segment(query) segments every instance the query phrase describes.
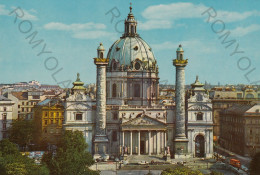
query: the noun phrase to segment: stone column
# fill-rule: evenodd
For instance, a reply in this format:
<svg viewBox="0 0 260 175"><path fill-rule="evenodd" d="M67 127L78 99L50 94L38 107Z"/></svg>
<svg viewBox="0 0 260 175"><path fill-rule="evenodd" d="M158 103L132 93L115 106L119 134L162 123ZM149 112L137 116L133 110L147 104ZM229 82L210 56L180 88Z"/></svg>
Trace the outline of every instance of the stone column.
<svg viewBox="0 0 260 175"><path fill-rule="evenodd" d="M156 150L157 156L160 152L160 143L159 136L160 132L158 130L156 133Z"/></svg>
<svg viewBox="0 0 260 175"><path fill-rule="evenodd" d="M140 131L138 131L138 155L140 155Z"/></svg>
<svg viewBox="0 0 260 175"><path fill-rule="evenodd" d="M151 155L151 131L148 131L148 155Z"/></svg>
<svg viewBox="0 0 260 175"><path fill-rule="evenodd" d="M166 130L164 133L164 150L167 146L167 139Z"/></svg>
<svg viewBox="0 0 260 175"><path fill-rule="evenodd" d="M176 68L176 82L175 86L176 92L175 96L176 106L176 129L174 143L175 141L175 158L176 156L180 157L184 157L184 154L187 154L187 148L188 140L185 133L185 66L187 65L188 61L188 60L183 59L183 52L184 52L181 45L179 45L179 47L176 52L177 54L177 59L173 60L173 64Z"/></svg>
<svg viewBox="0 0 260 175"><path fill-rule="evenodd" d="M132 131L130 131L130 155L132 155Z"/></svg>
<svg viewBox="0 0 260 175"><path fill-rule="evenodd" d="M107 155L108 144L108 140L106 130L106 67L108 64L109 59L103 58L94 58L94 63L96 64L97 68L97 75L96 88L97 86L96 95L96 127L94 143L98 148L98 153L95 153L94 158Z"/></svg>
<svg viewBox="0 0 260 175"><path fill-rule="evenodd" d="M124 139L124 131L122 131L122 146L124 147L125 146Z"/></svg>

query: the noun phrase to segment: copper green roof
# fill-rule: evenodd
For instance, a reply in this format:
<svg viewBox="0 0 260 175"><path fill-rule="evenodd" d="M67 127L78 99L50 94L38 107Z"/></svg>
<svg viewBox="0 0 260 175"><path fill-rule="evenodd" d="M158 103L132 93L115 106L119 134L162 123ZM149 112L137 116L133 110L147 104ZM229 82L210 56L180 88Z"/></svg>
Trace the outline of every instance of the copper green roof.
<svg viewBox="0 0 260 175"><path fill-rule="evenodd" d="M183 53L183 50L182 45L178 45L180 46L177 48L177 51L182 51Z"/></svg>
<svg viewBox="0 0 260 175"><path fill-rule="evenodd" d="M198 76L196 76L196 80L195 83L191 84L192 87L201 87L205 85L201 83L200 82L198 78Z"/></svg>
<svg viewBox="0 0 260 175"><path fill-rule="evenodd" d="M74 85L72 89L73 89L76 90L74 89L79 90L83 90L87 89L83 86L84 84L80 79L80 75L81 74L77 73L77 78L75 82L73 82L73 86Z"/></svg>

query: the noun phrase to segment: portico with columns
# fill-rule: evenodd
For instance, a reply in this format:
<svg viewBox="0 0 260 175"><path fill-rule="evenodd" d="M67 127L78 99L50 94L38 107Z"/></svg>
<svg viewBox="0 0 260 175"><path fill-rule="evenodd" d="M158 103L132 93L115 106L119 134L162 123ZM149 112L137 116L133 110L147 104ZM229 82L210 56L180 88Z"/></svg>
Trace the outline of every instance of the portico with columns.
<svg viewBox="0 0 260 175"><path fill-rule="evenodd" d="M144 116L131 120L128 122L122 124L120 138L121 136L120 150L122 150L121 154L134 155L141 155L163 154L165 150L165 147L167 147L167 125L164 123L157 120L144 115Z"/></svg>

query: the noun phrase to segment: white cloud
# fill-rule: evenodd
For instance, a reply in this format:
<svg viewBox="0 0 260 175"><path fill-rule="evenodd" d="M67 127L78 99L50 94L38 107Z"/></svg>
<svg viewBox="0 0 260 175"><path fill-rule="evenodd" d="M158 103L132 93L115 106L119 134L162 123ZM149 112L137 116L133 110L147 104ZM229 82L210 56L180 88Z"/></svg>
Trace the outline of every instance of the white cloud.
<svg viewBox="0 0 260 175"><path fill-rule="evenodd" d="M252 16L260 16L260 12L256 11L249 11L241 13L236 12L222 11L217 11L217 17L225 22L235 22L240 21Z"/></svg>
<svg viewBox="0 0 260 175"><path fill-rule="evenodd" d="M98 31L91 31L77 32L72 35L73 38L82 39L95 39L99 38L108 37L114 40L116 38L116 34L115 33L111 33L106 31L100 31L96 30Z"/></svg>
<svg viewBox="0 0 260 175"><path fill-rule="evenodd" d="M28 11L24 9L21 8L21 10L20 9L16 11L18 12L16 13L22 14L23 11L23 15L24 14L21 18L21 19L26 20L38 20L37 16L36 16L33 14L31 13L37 13L36 10L32 9L31 9ZM9 13L15 9L18 8L13 6L12 6L10 10L5 7L7 6L0 4L0 15L7 16L9 16ZM22 12L20 11L22 10Z"/></svg>
<svg viewBox="0 0 260 175"><path fill-rule="evenodd" d="M203 15L201 14L204 12L208 9L211 8L201 4L185 3L179 2L181 3L163 4L151 6L150 6L143 11L142 15L146 20L145 22L141 22L141 29L145 30L163 28L171 28L173 25L174 21L181 19L185 19L198 18L205 19L209 16L207 14ZM237 12L227 11L223 11L216 9L215 9L217 13L216 19L219 19L224 21L225 23L230 22L235 22L243 20L251 16L260 16L260 12L258 11L249 11L241 13ZM212 10L211 13L213 14Z"/></svg>
<svg viewBox="0 0 260 175"><path fill-rule="evenodd" d="M252 24L252 25L245 27L238 27L233 30L231 30L232 35L236 36L241 37L250 33L253 32L260 30L260 25L256 24Z"/></svg>
<svg viewBox="0 0 260 175"><path fill-rule="evenodd" d="M36 10L32 9L28 10L28 11L22 8L21 9L24 14L25 15L21 17L21 19L26 20L38 20L38 17L31 13L37 13ZM13 10L17 8L17 7L12 6L11 9ZM16 12L20 14L20 9L19 11ZM10 11L9 14L11 11L10 9Z"/></svg>
<svg viewBox="0 0 260 175"><path fill-rule="evenodd" d="M5 5L1 5L0 3L0 15L8 15L9 11L5 8Z"/></svg>
<svg viewBox="0 0 260 175"><path fill-rule="evenodd" d="M69 32L72 37L78 39L91 39L104 38L104 37L112 39L116 39L116 33L113 33L105 31L104 29L106 29L106 25L105 25L101 23L95 23L91 22L85 23L80 24L80 23L69 24L65 24L57 22L50 22L52 23L45 24L44 27L45 29L50 30L55 30Z"/></svg>
<svg viewBox="0 0 260 175"><path fill-rule="evenodd" d="M205 42L199 41L201 40L194 39L193 40L181 41L179 42L181 43L175 43L168 41L158 44L151 44L151 45L154 50L176 50L180 44L181 44L184 50L194 50L192 51L197 52L198 47L199 48L199 52L202 53L215 53L216 51L216 50L215 46Z"/></svg>
<svg viewBox="0 0 260 175"><path fill-rule="evenodd" d="M143 23L141 22L139 22L139 26L138 28L142 30L160 29L164 28L165 29L170 28L172 27L172 23L170 21L164 20L149 20Z"/></svg>
<svg viewBox="0 0 260 175"><path fill-rule="evenodd" d="M65 24L57 22L50 22L52 23L45 24L44 27L45 29L50 30L57 30L72 31L76 31L88 29L104 29L107 27L103 24L99 23L94 23L92 22L80 24L79 23L71 24Z"/></svg>

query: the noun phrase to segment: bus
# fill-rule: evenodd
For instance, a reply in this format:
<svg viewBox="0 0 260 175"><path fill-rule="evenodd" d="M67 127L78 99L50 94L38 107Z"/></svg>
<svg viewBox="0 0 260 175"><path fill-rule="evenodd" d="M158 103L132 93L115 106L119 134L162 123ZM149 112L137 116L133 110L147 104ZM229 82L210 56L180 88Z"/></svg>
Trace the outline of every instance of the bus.
<svg viewBox="0 0 260 175"><path fill-rule="evenodd" d="M241 164L239 160L235 159L230 159L230 163L229 164L235 167L240 168L241 168Z"/></svg>

